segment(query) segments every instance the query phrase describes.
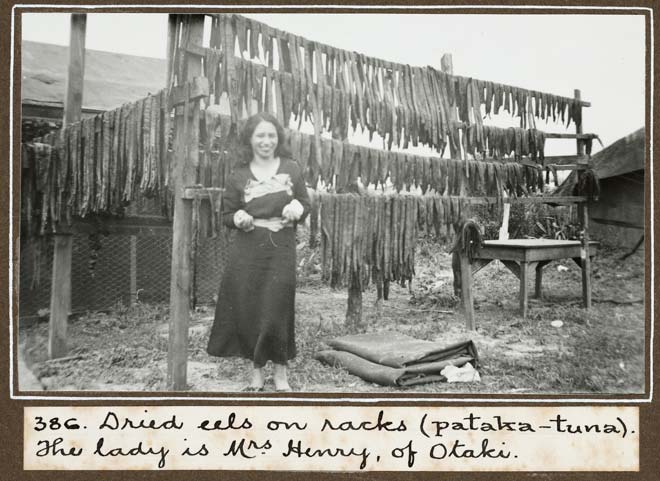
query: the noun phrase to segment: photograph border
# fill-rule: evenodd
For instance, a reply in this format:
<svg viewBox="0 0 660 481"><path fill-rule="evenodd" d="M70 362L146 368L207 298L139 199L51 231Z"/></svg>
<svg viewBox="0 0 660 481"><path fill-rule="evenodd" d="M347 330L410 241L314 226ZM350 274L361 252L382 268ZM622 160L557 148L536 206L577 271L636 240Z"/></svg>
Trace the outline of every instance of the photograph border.
<svg viewBox="0 0 660 481"><path fill-rule="evenodd" d="M368 5L190 5L16 4L11 9L10 83L9 139L9 211L15 217L9 224L9 355L10 359L9 382L9 397L13 400L88 401L206 401L346 404L385 403L421 404L438 402L495 404L500 403L528 404L533 403L600 404L632 404L652 402L654 389L654 288L654 208L653 134L654 127L653 116L655 88L654 69L654 9L649 7L625 6L492 5L400 5L396 6ZM230 393L222 394L181 391L161 391L145 393L120 392L55 391L54 395L33 394L18 389L16 352L18 345L17 293L14 293L14 278L19 274L13 261L18 258L14 247L17 237L17 214L15 210L19 181L15 177L14 164L19 163L20 143L15 134L21 130L16 121L20 116L20 89L15 80L20 77L16 60L20 54L20 22L17 17L22 13L40 12L133 13L181 13L201 10L223 12L278 13L282 11L303 11L307 13L390 13L394 12L435 13L504 13L531 14L554 13L559 14L582 13L631 13L644 15L646 31L647 107L646 120L647 144L646 215L648 237L645 242L646 256L651 261L647 265L644 308L646 314L645 357L647 369L644 394L546 395L518 395L508 398L506 394L476 394L464 395L408 394L376 395L365 393L347 395L331 393L298 393L294 395L272 395L256 397ZM19 96L14 95L18 87Z"/></svg>

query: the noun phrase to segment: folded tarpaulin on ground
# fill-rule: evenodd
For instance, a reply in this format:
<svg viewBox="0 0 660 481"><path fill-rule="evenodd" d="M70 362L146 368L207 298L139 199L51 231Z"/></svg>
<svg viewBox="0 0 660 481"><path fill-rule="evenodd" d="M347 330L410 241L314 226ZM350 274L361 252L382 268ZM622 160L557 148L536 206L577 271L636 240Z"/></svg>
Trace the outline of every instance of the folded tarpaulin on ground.
<svg viewBox="0 0 660 481"><path fill-rule="evenodd" d="M393 367L402 367L429 362L448 359L459 356L466 355L478 360L476 348L471 340L448 345L437 342L416 339L401 333L389 331L345 336L330 340L326 343L336 350L347 351L373 362Z"/></svg>
<svg viewBox="0 0 660 481"><path fill-rule="evenodd" d="M413 385L439 381L446 381L446 378L439 372L448 365L462 366L473 359L467 356L404 368L397 368L375 363L345 351L325 350L317 353L314 358L331 366L344 368L350 373L368 381L383 385L404 387Z"/></svg>
<svg viewBox="0 0 660 481"><path fill-rule="evenodd" d="M448 365L462 366L471 361L478 368L478 355L475 345L471 340L447 346L437 342L416 339L396 332L380 332L346 336L328 341L327 345L335 349L322 351L316 354L315 358L328 364L345 368L351 373L369 381L392 386L404 386L446 380L439 372Z"/></svg>

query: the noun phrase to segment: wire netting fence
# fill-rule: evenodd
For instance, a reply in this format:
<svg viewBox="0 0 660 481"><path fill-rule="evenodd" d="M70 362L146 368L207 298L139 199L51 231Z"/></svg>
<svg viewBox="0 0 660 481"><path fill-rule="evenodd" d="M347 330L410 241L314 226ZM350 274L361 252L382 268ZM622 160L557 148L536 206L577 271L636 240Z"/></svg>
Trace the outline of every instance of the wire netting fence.
<svg viewBox="0 0 660 481"><path fill-rule="evenodd" d="M108 309L120 302L127 305L135 301L151 303L169 302L172 240L171 233L166 232L162 234L138 235L112 235L100 237L100 250L95 248L87 235L77 234L73 236L72 267L72 313ZM45 237L42 241L27 244L20 249L20 266L19 315L23 317L46 315L49 310L53 252L53 238ZM195 269L194 296L197 304L208 304L214 302L222 273L227 261L228 241L224 234L214 238L204 238L199 241Z"/></svg>

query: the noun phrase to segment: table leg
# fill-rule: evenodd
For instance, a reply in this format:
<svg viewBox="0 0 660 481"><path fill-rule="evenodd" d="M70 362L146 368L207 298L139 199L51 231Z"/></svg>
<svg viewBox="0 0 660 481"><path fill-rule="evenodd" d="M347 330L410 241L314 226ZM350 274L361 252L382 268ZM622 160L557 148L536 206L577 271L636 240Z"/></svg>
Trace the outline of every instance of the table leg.
<svg viewBox="0 0 660 481"><path fill-rule="evenodd" d="M528 262L524 261L520 261L520 304L521 314L524 320L526 318L528 307L528 281L529 267Z"/></svg>
<svg viewBox="0 0 660 481"><path fill-rule="evenodd" d="M591 261L593 260L593 256L586 256L579 258L573 258L574 262L581 268L582 278L582 282L583 304L585 308L589 309L591 306Z"/></svg>
<svg viewBox="0 0 660 481"><path fill-rule="evenodd" d="M540 261L536 266L535 270L536 270L535 293L535 298L542 299L542 281L543 269L550 261Z"/></svg>
<svg viewBox="0 0 660 481"><path fill-rule="evenodd" d="M472 291L472 267L467 257L462 255L460 256L461 272L461 291L466 320L466 329L471 330L476 330L474 315L474 309Z"/></svg>
<svg viewBox="0 0 660 481"><path fill-rule="evenodd" d="M541 299L542 297L542 279L543 267L540 263L536 267L535 291L535 298Z"/></svg>

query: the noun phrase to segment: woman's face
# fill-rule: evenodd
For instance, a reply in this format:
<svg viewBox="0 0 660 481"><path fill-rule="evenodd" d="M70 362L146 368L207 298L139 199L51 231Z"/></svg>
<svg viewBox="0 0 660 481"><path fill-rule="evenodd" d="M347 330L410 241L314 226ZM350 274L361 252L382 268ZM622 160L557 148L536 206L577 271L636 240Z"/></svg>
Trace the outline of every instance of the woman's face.
<svg viewBox="0 0 660 481"><path fill-rule="evenodd" d="M256 157L267 159L272 158L278 145L278 136L276 128L272 123L265 121L261 121L256 127L250 139L250 142L253 153Z"/></svg>

